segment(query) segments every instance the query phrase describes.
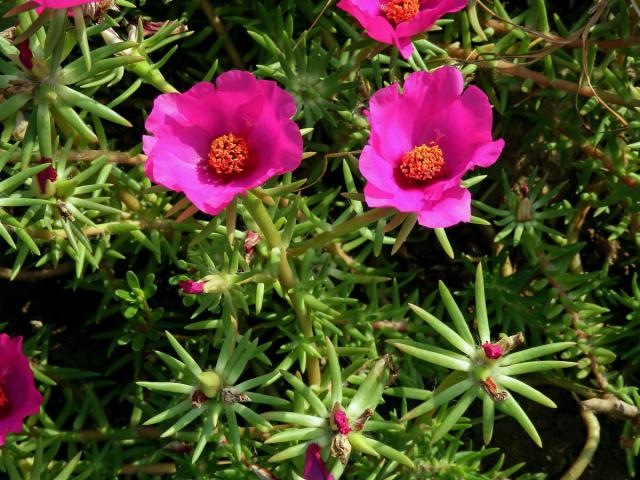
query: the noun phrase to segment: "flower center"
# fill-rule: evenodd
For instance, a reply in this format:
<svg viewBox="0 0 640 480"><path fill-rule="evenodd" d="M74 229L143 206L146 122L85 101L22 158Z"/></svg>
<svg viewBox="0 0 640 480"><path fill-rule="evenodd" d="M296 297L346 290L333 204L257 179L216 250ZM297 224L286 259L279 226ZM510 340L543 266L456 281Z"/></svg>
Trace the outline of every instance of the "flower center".
<svg viewBox="0 0 640 480"><path fill-rule="evenodd" d="M231 133L216 137L211 144L208 156L208 162L218 175L226 176L243 172L249 159L249 150L246 141L242 138Z"/></svg>
<svg viewBox="0 0 640 480"><path fill-rule="evenodd" d="M5 414L9 411L10 405L9 399L3 387L2 383L0 383L0 418L3 418Z"/></svg>
<svg viewBox="0 0 640 480"><path fill-rule="evenodd" d="M414 18L419 11L420 4L419 0L389 0L381 6L382 12L389 21L395 24L408 21Z"/></svg>
<svg viewBox="0 0 640 480"><path fill-rule="evenodd" d="M416 147L402 156L399 167L400 171L406 179L421 182L433 179L441 172L445 163L442 150L435 142L431 142L428 146L424 144Z"/></svg>

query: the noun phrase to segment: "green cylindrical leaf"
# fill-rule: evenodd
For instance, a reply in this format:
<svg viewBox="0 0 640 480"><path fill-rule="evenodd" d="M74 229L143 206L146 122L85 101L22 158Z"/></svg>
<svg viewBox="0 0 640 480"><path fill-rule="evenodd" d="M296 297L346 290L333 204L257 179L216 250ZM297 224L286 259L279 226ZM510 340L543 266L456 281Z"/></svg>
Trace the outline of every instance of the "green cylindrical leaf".
<svg viewBox="0 0 640 480"><path fill-rule="evenodd" d="M431 439L431 444L435 443L444 437L469 407L478 394L478 387L473 387L467 391L454 407L448 410L442 422L435 430Z"/></svg>
<svg viewBox="0 0 640 480"><path fill-rule="evenodd" d="M434 316L418 306L409 303L409 306L420 318L426 322L452 345L466 355L471 356L475 353L475 348L473 343L469 344L460 336L456 332Z"/></svg>
<svg viewBox="0 0 640 480"><path fill-rule="evenodd" d="M461 311L447 287L442 281L439 281L439 289L440 295L458 333L468 344L473 345L475 341L467 323Z"/></svg>
<svg viewBox="0 0 640 480"><path fill-rule="evenodd" d="M499 409L514 417L536 444L540 447L542 447L542 442L538 433L530 419L512 395L509 395L505 401L500 403L497 405Z"/></svg>
<svg viewBox="0 0 640 480"><path fill-rule="evenodd" d="M489 444L492 438L494 426L495 408L495 402L489 395L485 394L483 397L482 432L483 430L483 441L485 445Z"/></svg>
<svg viewBox="0 0 640 480"><path fill-rule="evenodd" d="M99 117L120 125L127 127L131 127L131 123L111 109L95 100L75 90L63 85L57 85L56 91L60 97L69 104L87 111Z"/></svg>
<svg viewBox="0 0 640 480"><path fill-rule="evenodd" d="M451 356L438 353L419 348L401 343L400 341L388 341L393 345L400 350L424 361L438 365L455 370L466 371L470 371L472 366L471 361L467 359L463 360L456 358L452 355Z"/></svg>
<svg viewBox="0 0 640 480"><path fill-rule="evenodd" d="M510 353L501 360L501 366L505 366L519 363L543 356L549 355L566 349L575 345L575 342L560 342L534 347L514 353Z"/></svg>
<svg viewBox="0 0 640 480"><path fill-rule="evenodd" d="M527 384L517 379L510 377L501 375L501 376L495 378L496 384L521 395L531 400L551 408L557 408L556 404L548 397Z"/></svg>
<svg viewBox="0 0 640 480"><path fill-rule="evenodd" d="M560 368L569 368L578 365L574 362L560 361L534 361L530 362L526 362L518 363L500 368L500 372L505 375L518 375Z"/></svg>
<svg viewBox="0 0 640 480"><path fill-rule="evenodd" d="M490 341L490 334L485 295L483 273L482 268L482 264L478 263L476 274L475 292L476 308L476 315L479 335L482 343Z"/></svg>
<svg viewBox="0 0 640 480"><path fill-rule="evenodd" d="M167 331L165 331L167 338L174 349L180 358L184 363L191 373L197 378L202 372L201 368L199 366L191 356L179 343L171 333Z"/></svg>

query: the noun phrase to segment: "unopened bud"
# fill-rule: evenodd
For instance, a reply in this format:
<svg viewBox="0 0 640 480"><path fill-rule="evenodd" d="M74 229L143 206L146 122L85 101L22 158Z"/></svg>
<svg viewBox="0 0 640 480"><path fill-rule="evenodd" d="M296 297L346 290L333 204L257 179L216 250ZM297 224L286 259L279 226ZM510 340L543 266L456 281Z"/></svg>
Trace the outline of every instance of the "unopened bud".
<svg viewBox="0 0 640 480"><path fill-rule="evenodd" d="M526 222L532 220L533 216L533 210L530 201L528 197L523 197L519 202L517 209L516 216L516 220L519 222Z"/></svg>
<svg viewBox="0 0 640 480"><path fill-rule="evenodd" d="M229 283L226 275L214 274L216 275L209 275L203 278L204 283L203 290L206 293L223 293L229 289Z"/></svg>
<svg viewBox="0 0 640 480"><path fill-rule="evenodd" d="M197 376L197 378L199 383L200 389L204 395L208 398L212 398L218 395L222 386L222 381L220 377L216 372L212 371L206 371Z"/></svg>

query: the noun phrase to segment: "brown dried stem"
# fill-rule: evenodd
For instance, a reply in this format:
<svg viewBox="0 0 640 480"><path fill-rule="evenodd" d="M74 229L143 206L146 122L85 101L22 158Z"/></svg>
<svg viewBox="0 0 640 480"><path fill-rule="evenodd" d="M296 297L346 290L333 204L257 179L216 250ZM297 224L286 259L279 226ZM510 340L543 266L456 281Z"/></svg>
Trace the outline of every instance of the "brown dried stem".
<svg viewBox="0 0 640 480"><path fill-rule="evenodd" d="M13 281L19 281L32 282L49 279L65 275L73 271L75 267L74 263L69 262L60 264L56 267L52 268L44 268L36 270L21 270L13 279ZM12 269L4 267L0 267L0 279L11 280L13 273Z"/></svg>
<svg viewBox="0 0 640 480"><path fill-rule="evenodd" d="M495 54L490 54L492 58L481 58L483 54L476 51L470 52L454 45L447 47L448 54L453 58L467 62L476 64L479 68L493 68L499 73L523 79L529 79L540 86L553 88L587 97L592 97L597 96L606 102L631 108L640 108L640 100L633 99L627 102L616 94L612 92L595 90L587 86L583 86L566 80L558 79L550 79L543 74L529 69L514 63L501 60L496 58Z"/></svg>

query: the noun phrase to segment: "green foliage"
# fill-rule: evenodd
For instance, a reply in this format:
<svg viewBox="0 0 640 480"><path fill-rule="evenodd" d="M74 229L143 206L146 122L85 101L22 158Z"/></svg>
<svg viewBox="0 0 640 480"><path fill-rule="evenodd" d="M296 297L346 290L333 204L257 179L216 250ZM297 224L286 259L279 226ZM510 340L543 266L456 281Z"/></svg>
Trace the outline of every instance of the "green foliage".
<svg viewBox="0 0 640 480"><path fill-rule="evenodd" d="M585 407L612 418L607 424L625 452L627 473L634 476L640 448L638 375L640 214L637 64L640 60L637 1L470 1L467 8L441 18L431 30L414 38L415 53L404 61L395 49L373 41L333 2L302 0L198 1L118 0L119 8L94 17L61 11L41 16L29 9L0 20L0 213L2 332L22 336L44 403L40 413L26 420L23 432L10 435L0 453L0 477L39 479L114 478L118 476L245 479L301 478L307 445L317 443L335 479L543 479L550 468L514 454L547 442L528 401L551 407L572 395ZM446 65L459 66L466 79L486 92L494 109L494 137L505 137L507 147L496 166L462 180L474 197L471 223L444 230L416 227L416 214L367 207L357 158L370 133L365 111L372 93L415 72ZM239 197L215 218L200 213L180 194L152 185L144 173L141 139L153 99L160 93L182 91L236 67L276 81L294 96L305 147L303 166ZM505 440L496 433L512 416L522 427ZM180 281L202 281L203 294L180 293ZM352 430L342 438L334 418L343 409ZM494 340L506 353L488 359L481 344ZM523 333L528 347L512 350L518 338L497 333ZM34 66L25 65L19 46L26 41ZM26 2L14 0L0 4L0 15ZM576 428L575 441L567 451L580 451L585 441ZM40 317L28 317L31 302L43 311ZM53 165L57 177L38 181Z"/></svg>

